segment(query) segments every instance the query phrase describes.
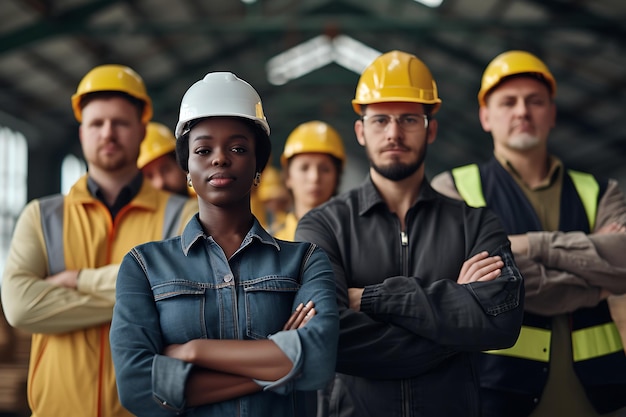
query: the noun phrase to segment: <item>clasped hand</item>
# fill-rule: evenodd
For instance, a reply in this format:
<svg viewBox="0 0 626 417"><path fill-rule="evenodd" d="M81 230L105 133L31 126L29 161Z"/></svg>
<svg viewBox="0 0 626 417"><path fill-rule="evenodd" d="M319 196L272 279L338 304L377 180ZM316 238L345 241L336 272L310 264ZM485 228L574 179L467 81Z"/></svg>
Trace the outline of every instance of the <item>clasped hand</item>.
<svg viewBox="0 0 626 417"><path fill-rule="evenodd" d="M464 284L475 282L481 282L490 281L501 275L501 268L505 265L500 256L490 256L486 250L475 255L464 262L458 277L457 279L457 283Z"/></svg>

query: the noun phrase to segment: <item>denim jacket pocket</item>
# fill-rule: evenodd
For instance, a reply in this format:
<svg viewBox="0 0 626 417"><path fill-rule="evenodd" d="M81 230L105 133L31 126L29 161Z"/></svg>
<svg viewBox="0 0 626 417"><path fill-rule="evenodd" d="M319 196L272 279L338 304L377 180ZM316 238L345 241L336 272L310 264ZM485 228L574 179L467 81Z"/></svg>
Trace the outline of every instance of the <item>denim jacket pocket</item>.
<svg viewBox="0 0 626 417"><path fill-rule="evenodd" d="M295 296L300 287L296 279L288 277L269 276L246 282L244 286L246 309L246 333L248 337L255 339L265 339L270 335L282 330L283 326L287 321L295 308L294 303Z"/></svg>
<svg viewBox="0 0 626 417"><path fill-rule="evenodd" d="M182 280L174 280L161 283L152 287L156 307L159 313L159 317L162 333L167 340L163 340L166 344L177 343L183 343L189 340L207 337L204 312L206 287L200 283Z"/></svg>

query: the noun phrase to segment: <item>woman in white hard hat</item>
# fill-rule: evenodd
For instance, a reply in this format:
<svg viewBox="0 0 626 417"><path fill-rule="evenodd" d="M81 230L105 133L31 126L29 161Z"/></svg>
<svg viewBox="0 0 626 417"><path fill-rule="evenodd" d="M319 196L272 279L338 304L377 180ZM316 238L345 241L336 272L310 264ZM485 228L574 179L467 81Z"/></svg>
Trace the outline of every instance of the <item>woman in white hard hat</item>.
<svg viewBox="0 0 626 417"><path fill-rule="evenodd" d="M338 335L338 324L334 279L329 260L323 252L312 244L276 241L258 223L250 210L250 194L268 160L270 153L269 129L258 93L247 83L228 71L208 74L189 88L182 101L179 121L175 131L179 164L187 172L199 199L199 213L188 223L181 237L138 246L127 255L121 264L111 334L113 356L122 404L138 416L184 415L189 416L229 416L247 414L258 416L306 416L315 414L315 390L322 388L333 377Z"/></svg>

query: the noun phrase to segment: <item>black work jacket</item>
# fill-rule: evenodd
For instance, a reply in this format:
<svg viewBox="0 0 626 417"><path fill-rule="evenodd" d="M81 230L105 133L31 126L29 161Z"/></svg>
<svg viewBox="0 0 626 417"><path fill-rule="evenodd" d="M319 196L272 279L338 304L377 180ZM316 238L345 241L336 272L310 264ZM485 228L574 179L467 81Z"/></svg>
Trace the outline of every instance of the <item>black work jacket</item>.
<svg viewBox="0 0 626 417"><path fill-rule="evenodd" d="M424 180L418 199L407 213L404 231L395 213L390 212L369 177L362 186L336 197L306 214L299 223L295 239L314 242L325 250L332 262L336 278L340 323L340 335L336 378L330 390L329 416L479 416L478 386L471 352L509 347L515 343L522 322L524 289L521 276L513 260L508 239L496 216L490 210L469 208L464 202L450 199L437 193ZM505 263L501 276L492 281L460 285L455 282L465 260L485 249L493 255L500 255ZM352 287L364 288L360 312L349 309L348 290Z"/></svg>

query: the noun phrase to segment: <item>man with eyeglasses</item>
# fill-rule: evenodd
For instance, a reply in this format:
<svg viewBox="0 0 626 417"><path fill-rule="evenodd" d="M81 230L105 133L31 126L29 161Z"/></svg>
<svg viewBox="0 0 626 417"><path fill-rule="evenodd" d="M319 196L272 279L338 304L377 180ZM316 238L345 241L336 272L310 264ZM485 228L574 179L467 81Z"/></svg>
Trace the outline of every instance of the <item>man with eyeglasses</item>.
<svg viewBox="0 0 626 417"><path fill-rule="evenodd" d="M480 121L483 129L491 134L494 146L492 158L484 163L467 165L438 175L432 181L433 187L452 198L462 199L472 206L486 206L498 214L509 236L515 258L524 277L526 292L524 321L519 339L512 348L496 352L487 352L479 356L479 373L484 417L566 416L571 417L626 416L626 362L622 340L626 340L626 296L609 296L626 292L626 201L616 181L599 179L590 174L566 169L561 160L548 152L548 137L556 121L556 81L549 69L538 57L526 51L512 50L498 55L486 66L478 96Z"/></svg>
<svg viewBox="0 0 626 417"><path fill-rule="evenodd" d="M523 288L522 279L514 262L506 235L495 215L486 209L473 209L461 202L444 197L434 191L425 178L424 167L427 146L435 140L438 124L434 117L441 104L436 85L428 68L415 55L393 50L377 58L362 72L352 104L360 118L355 123L356 138L365 149L370 162L369 176L363 184L308 212L299 222L295 239L314 242L325 250L332 262L336 280L340 325L340 338L335 380L320 396L319 416L479 416L478 384L473 369L473 351L511 347L518 336L522 315Z"/></svg>

